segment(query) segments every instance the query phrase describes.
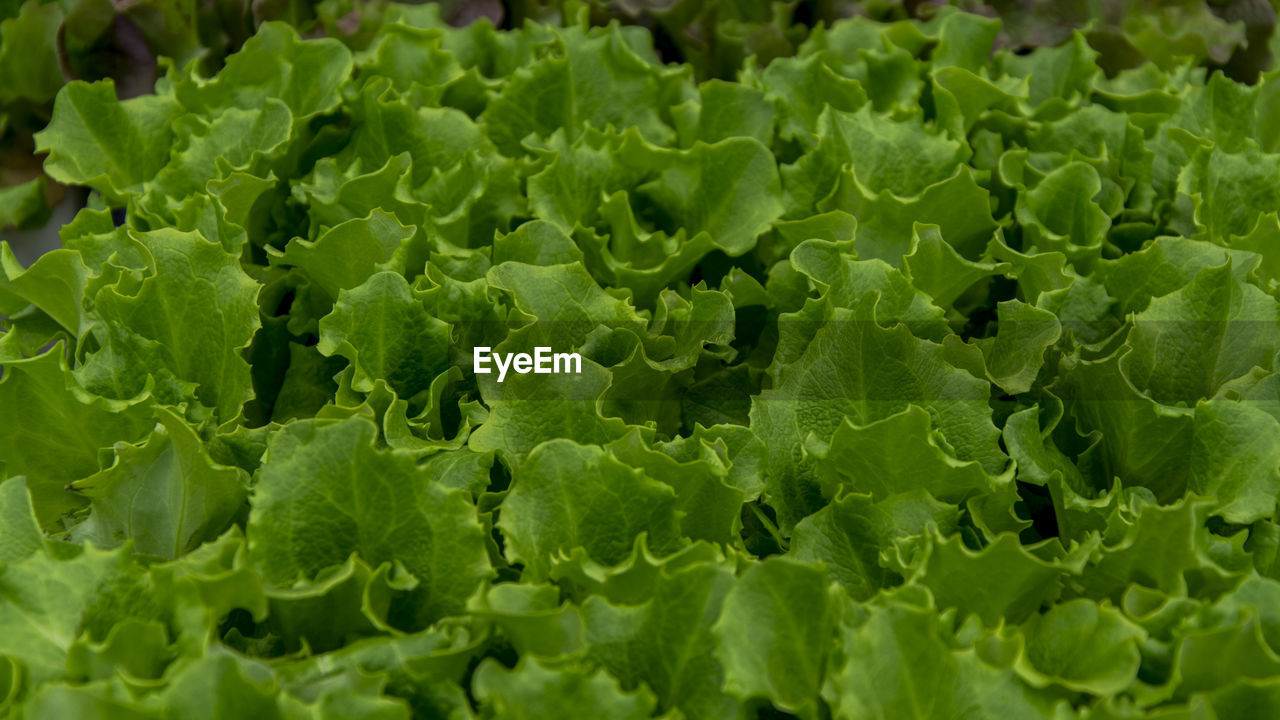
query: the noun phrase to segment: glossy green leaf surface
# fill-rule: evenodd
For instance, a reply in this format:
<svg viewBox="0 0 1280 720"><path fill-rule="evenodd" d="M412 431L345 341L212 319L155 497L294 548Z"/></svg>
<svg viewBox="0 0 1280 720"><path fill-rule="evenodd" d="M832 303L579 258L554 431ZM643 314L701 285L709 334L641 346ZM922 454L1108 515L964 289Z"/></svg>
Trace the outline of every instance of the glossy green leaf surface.
<svg viewBox="0 0 1280 720"><path fill-rule="evenodd" d="M0 718L651 718L701 720L1261 718L1280 714L1280 134L1280 71L1266 70L1275 10L1268 3L1114 2L1105 13L1074 3L721 2L359 3L0 0L0 455ZM25 233L65 194L84 205L56 231L61 247L30 259Z"/></svg>

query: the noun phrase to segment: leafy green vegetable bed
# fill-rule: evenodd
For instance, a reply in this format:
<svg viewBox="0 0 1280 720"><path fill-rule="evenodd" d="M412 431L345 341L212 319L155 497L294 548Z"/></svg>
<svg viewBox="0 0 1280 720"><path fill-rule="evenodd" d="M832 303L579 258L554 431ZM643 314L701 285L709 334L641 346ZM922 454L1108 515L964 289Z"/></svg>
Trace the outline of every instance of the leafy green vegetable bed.
<svg viewBox="0 0 1280 720"><path fill-rule="evenodd" d="M0 247L0 717L25 718L953 718L1280 718L1280 374L1280 73L1243 85L1220 73L1204 39L1163 46L1148 34L1129 37L1153 59L1121 68L1099 61L1097 32L1029 52L1007 50L1000 20L943 8L921 21L850 20L781 36L799 47L718 80L712 60L681 48L692 64L663 64L655 44L673 25L594 25L569 2L565 22L498 31L485 20L454 29L435 7L388 6L346 43L266 22L214 77L168 62L154 92L121 102L111 81L65 84L34 143L52 180L94 190L54 250L26 269ZM476 347L505 356L541 348L581 354L581 373L475 373ZM772 47L751 24L716 26L746 49Z"/></svg>

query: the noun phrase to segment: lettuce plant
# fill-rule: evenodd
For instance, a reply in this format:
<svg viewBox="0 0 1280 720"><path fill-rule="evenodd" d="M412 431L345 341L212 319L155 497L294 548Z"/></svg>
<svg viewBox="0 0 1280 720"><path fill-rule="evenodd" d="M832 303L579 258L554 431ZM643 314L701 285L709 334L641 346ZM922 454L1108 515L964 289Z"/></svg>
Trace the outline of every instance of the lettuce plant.
<svg viewBox="0 0 1280 720"><path fill-rule="evenodd" d="M1280 72L1245 85L1216 68L1228 59L1190 40L1147 62L1115 66L1099 25L1027 53L1006 40L1029 27L944 7L922 20L859 17L795 32L781 15L717 26L722 34L778 22L794 47L707 76L724 54L666 64L645 24L591 24L600 9L566 2L560 16L502 31L486 20L453 28L435 6L383 6L344 41L267 21L212 75L198 62L163 61L155 92L121 100L113 81L66 83L34 142L53 181L91 189L89 204L60 230L62 246L24 267L0 244L0 715L15 718L647 718L1234 718L1280 716L1280 367ZM550 352L578 358L574 372L520 370ZM681 3L631 14L677 23ZM1125 37L1162 47L1133 20Z"/></svg>

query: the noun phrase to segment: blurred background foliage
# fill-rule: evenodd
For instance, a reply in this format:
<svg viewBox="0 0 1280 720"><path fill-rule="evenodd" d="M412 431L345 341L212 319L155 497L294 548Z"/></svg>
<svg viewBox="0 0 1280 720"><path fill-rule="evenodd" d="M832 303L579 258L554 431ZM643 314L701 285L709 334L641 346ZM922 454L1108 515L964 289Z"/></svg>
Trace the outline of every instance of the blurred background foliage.
<svg viewBox="0 0 1280 720"><path fill-rule="evenodd" d="M1097 62L1108 76L1150 60L1165 70L1190 60L1243 82L1254 83L1280 49L1275 27L1279 0L1151 1L1147 0L953 0L949 3L924 0L611 0L441 0L442 15L455 25L488 21L501 28L519 27L527 20L555 23L586 5L593 25L617 21L650 29L664 61L691 63L700 79L734 78L746 63L764 64L777 57L792 55L815 28L856 14L887 22L930 18L946 3L1004 21L995 49L1025 50L1064 42L1079 28L1099 55ZM0 0L0 232L38 228L50 222L52 208L62 203L73 211L84 198L50 180L42 171L43 157L34 154L33 134L47 125L56 93L67 81L112 78L122 98L150 92L168 64L198 63L203 75L213 74L262 22L282 19L309 36L337 37L360 51L373 36L389 3L381 0L56 0ZM52 233L8 237L22 255L34 256L40 249L21 247L54 238Z"/></svg>

